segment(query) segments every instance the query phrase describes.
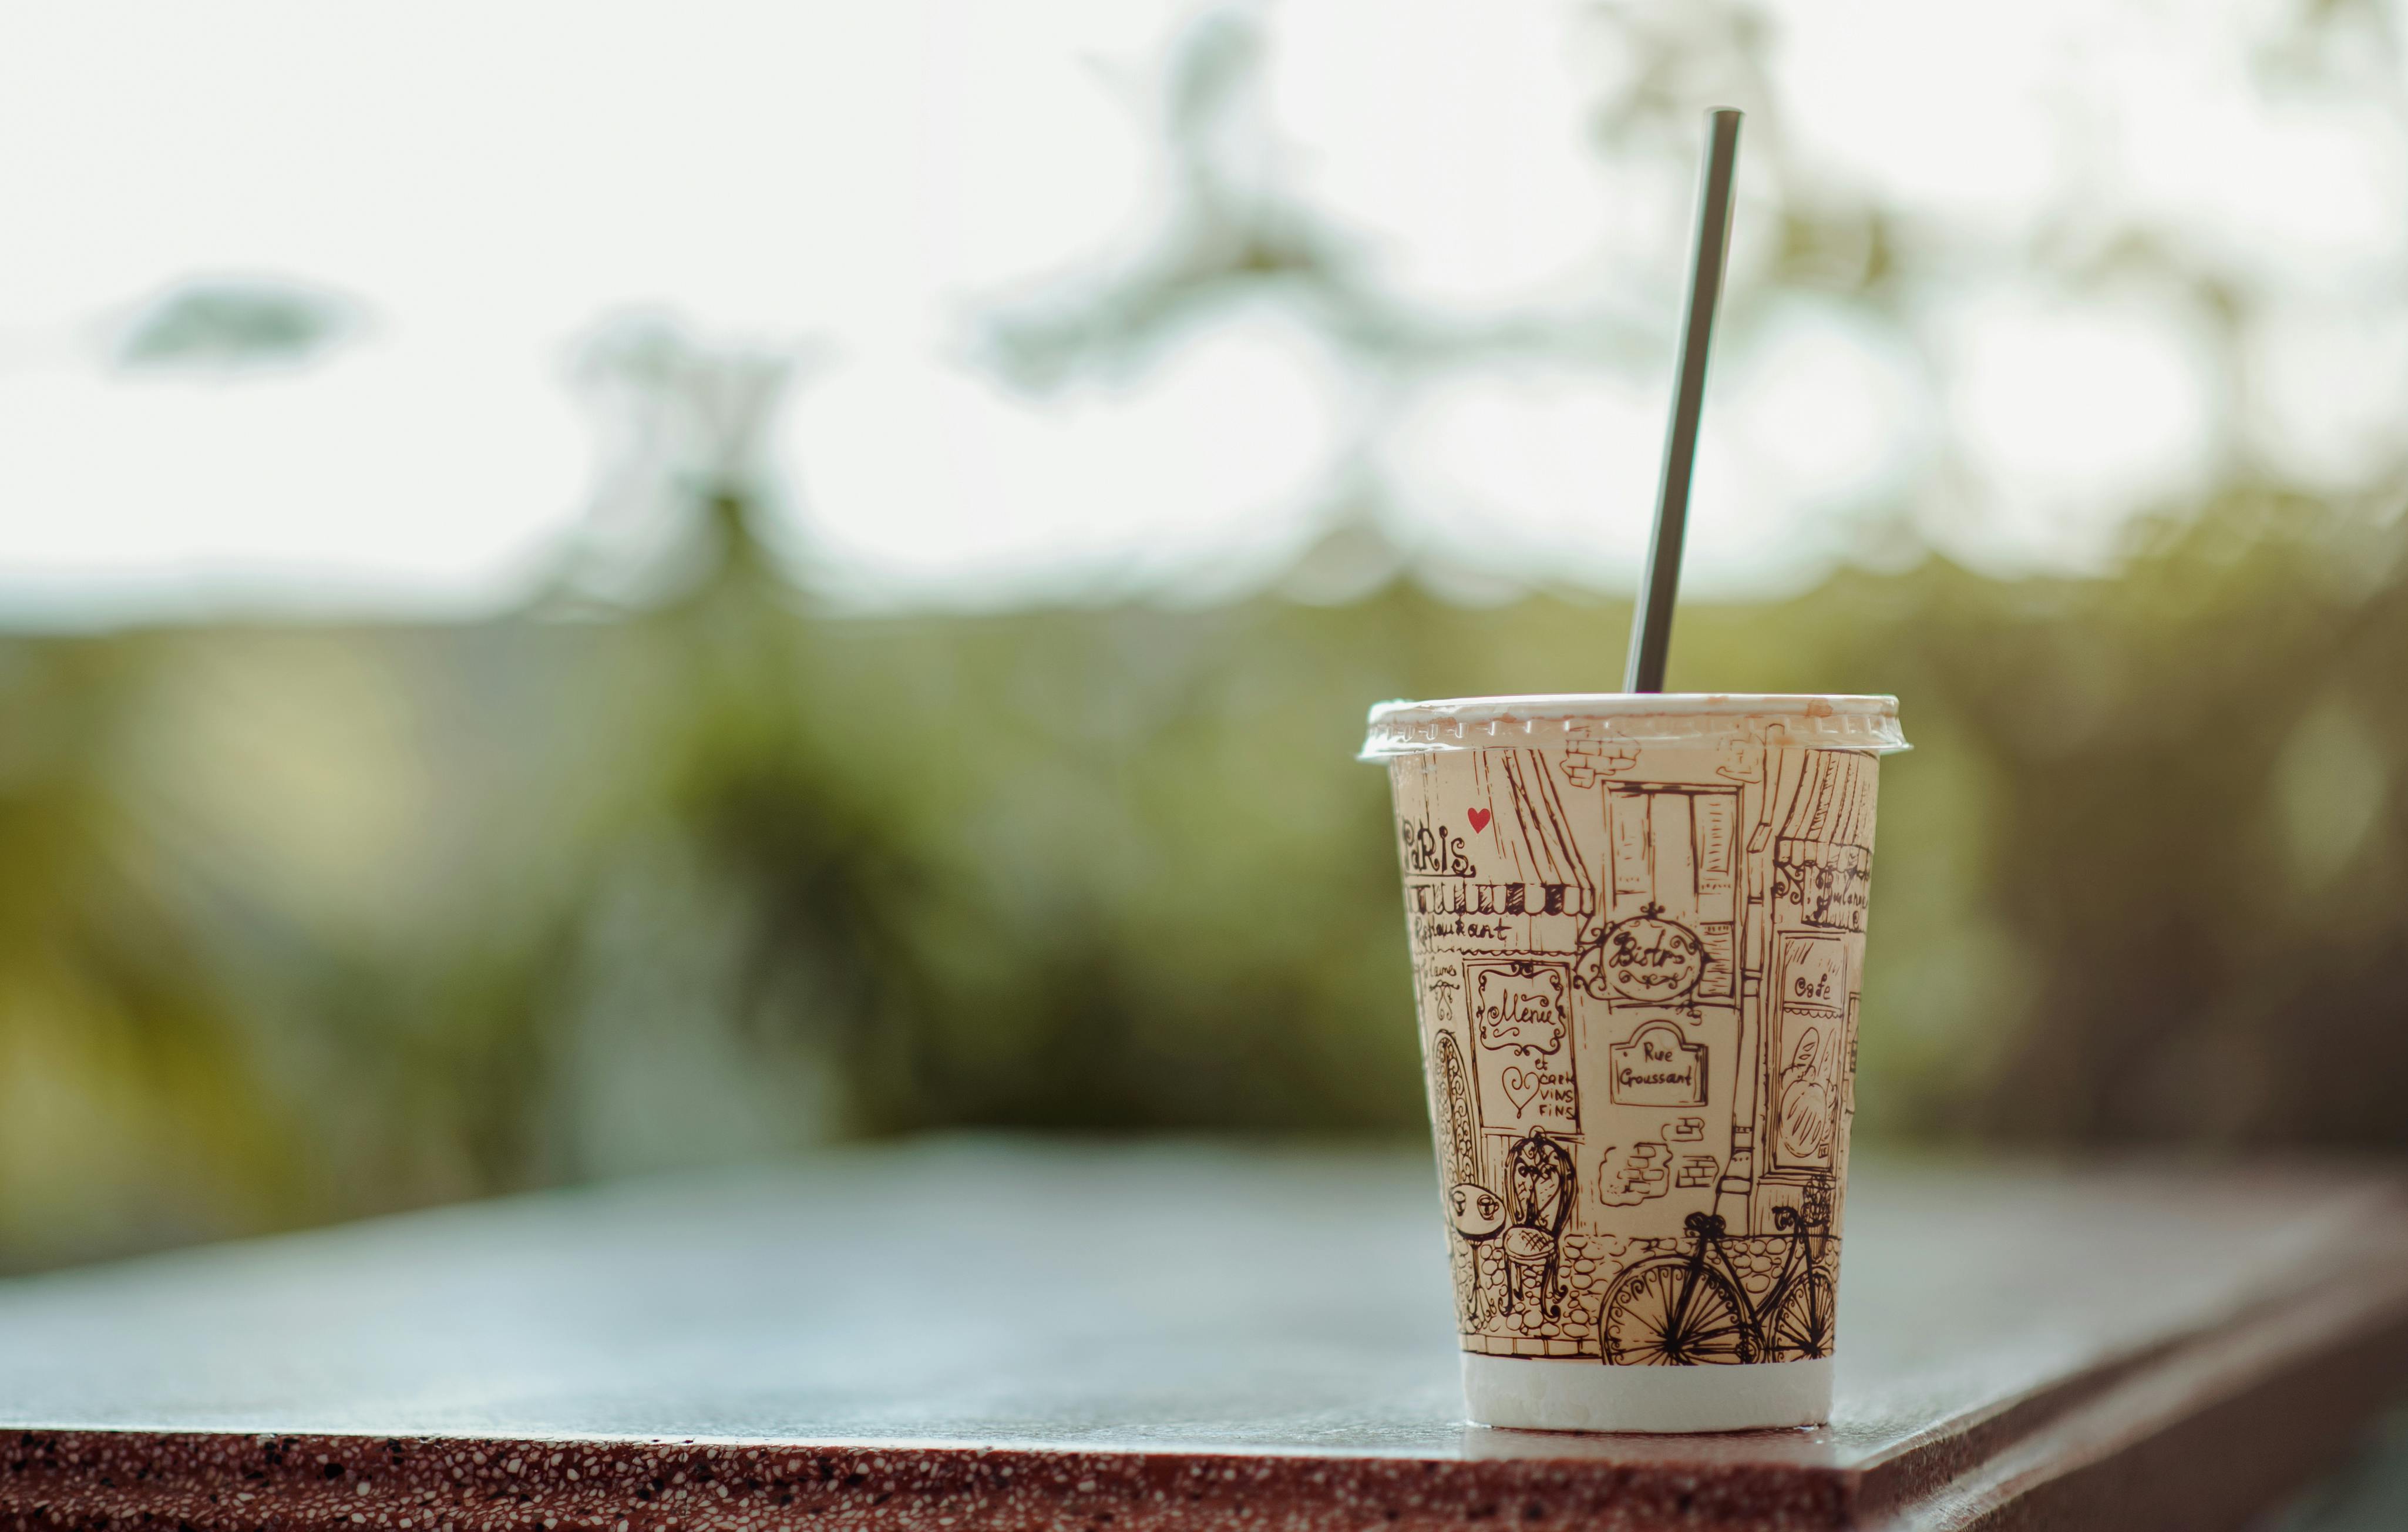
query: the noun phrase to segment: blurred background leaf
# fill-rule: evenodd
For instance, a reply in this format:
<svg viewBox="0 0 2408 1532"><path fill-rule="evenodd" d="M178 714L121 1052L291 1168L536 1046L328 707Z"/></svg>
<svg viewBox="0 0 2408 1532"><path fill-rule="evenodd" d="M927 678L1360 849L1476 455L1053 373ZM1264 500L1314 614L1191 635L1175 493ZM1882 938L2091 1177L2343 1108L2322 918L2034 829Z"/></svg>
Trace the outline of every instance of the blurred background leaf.
<svg viewBox="0 0 2408 1532"><path fill-rule="evenodd" d="M338 298L297 284L253 279L208 279L184 282L140 307L123 326L115 345L115 362L126 369L166 367L226 371L302 364L322 356L355 332L360 321L352 306Z"/></svg>

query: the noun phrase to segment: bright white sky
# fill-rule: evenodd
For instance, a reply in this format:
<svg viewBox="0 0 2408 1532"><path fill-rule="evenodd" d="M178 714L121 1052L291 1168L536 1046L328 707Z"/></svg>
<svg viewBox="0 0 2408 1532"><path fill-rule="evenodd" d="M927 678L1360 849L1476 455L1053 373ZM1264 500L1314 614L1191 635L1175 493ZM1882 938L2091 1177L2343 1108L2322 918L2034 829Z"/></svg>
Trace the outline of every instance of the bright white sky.
<svg viewBox="0 0 2408 1532"><path fill-rule="evenodd" d="M874 600L979 602L1272 568L1316 533L1363 382L1294 315L1268 307L1190 334L1149 367L1030 398L982 372L965 344L980 305L1141 246L1161 212L1159 60L1192 7L1130 0L422 4L398 8L226 0L201 7L80 0L0 18L0 610L48 621L243 607L465 610L511 598L595 496L596 436L567 379L574 348L610 315L652 308L738 344L825 343L776 438L827 577ZM1877 190L1956 274L1918 299L1910 334L1827 300L1773 304L1716 363L1691 562L1692 589L1746 592L1798 583L1842 554L1850 519L1903 505L1930 541L1993 567L2094 566L2121 515L2185 490L2241 446L2310 480L2347 485L2387 451L2408 405L2408 152L2398 58L2368 46L2354 81L2285 86L2250 72L2265 7L1880 1L1778 10L1774 87L1792 159L1824 185ZM1628 61L1576 4L1317 0L1268 7L1269 125L1293 188L1364 240L1394 291L1454 312L1593 303L1604 283L1662 323L1661 356L1627 376L1498 363L1421 379L1378 444L1377 469L1403 505L1396 535L1434 560L1526 577L1625 580L1645 545L1691 187L1686 165L1606 163L1584 140L1585 112ZM227 377L115 369L109 341L136 306L187 277L290 279L344 295L367 316L362 335L310 366ZM2277 300L2235 402L2205 326L2147 286L2066 292L2028 259L2045 226L2060 249L2129 222L2163 231ZM1744 152L1733 301L1744 305L1770 228L1766 168ZM1760 109L1746 88L1704 80L1700 93Z"/></svg>

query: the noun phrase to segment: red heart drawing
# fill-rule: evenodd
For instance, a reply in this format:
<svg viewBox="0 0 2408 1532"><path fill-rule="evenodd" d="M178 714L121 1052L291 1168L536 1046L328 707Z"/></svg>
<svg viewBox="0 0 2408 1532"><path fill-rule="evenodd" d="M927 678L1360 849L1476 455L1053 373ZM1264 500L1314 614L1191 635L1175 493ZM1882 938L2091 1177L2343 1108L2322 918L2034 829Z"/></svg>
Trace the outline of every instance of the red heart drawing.
<svg viewBox="0 0 2408 1532"><path fill-rule="evenodd" d="M1472 830L1476 833L1485 829L1493 816L1490 810L1474 809L1468 811L1467 817Z"/></svg>

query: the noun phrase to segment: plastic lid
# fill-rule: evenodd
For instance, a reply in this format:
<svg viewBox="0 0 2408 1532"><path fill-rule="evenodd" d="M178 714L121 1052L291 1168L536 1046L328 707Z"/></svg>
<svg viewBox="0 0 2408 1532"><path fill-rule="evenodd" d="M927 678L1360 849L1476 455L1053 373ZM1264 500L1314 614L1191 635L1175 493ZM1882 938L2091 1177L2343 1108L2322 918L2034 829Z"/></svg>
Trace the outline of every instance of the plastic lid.
<svg viewBox="0 0 2408 1532"><path fill-rule="evenodd" d="M1360 759L1373 762L1406 754L1498 747L1560 748L1580 740L1621 740L1638 743L1714 745L1729 741L1888 753L1907 750L1894 696L1786 694L1625 693L1484 697L1419 702L1393 701L1373 706Z"/></svg>

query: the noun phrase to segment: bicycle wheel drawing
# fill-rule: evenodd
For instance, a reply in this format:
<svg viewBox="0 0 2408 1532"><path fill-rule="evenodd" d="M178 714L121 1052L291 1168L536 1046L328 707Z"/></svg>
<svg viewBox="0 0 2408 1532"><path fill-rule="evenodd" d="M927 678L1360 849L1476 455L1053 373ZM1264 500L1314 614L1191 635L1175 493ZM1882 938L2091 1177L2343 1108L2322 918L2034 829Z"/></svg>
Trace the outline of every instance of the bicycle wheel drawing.
<svg viewBox="0 0 2408 1532"><path fill-rule="evenodd" d="M1766 1325L1767 1360L1775 1362L1825 1358L1832 1353L1836 1303L1835 1287L1829 1273L1818 1267L1809 1267L1784 1294Z"/></svg>
<svg viewBox="0 0 2408 1532"><path fill-rule="evenodd" d="M1608 1292L1600 1311L1600 1347L1605 1363L1620 1366L1741 1365L1757 1360L1757 1340L1741 1296L1726 1277L1677 1256L1664 1256L1637 1264L1621 1273Z"/></svg>

